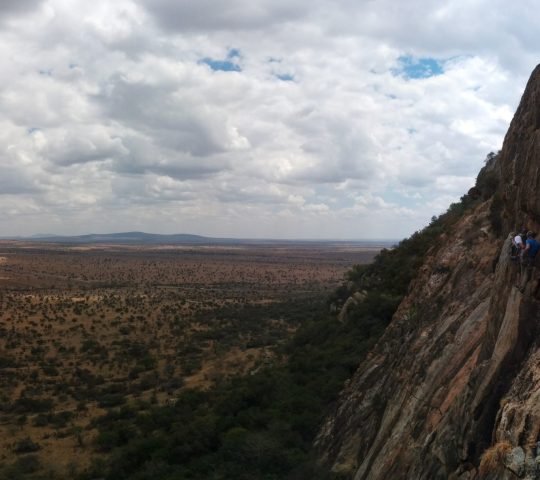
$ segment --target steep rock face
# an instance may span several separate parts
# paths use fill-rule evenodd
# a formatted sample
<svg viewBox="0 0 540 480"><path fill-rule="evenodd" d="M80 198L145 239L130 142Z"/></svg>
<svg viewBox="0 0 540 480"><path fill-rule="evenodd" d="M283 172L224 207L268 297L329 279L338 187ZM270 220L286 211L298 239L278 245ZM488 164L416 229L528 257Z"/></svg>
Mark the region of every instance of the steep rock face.
<svg viewBox="0 0 540 480"><path fill-rule="evenodd" d="M356 480L516 478L540 479L540 376L540 349L536 346L539 321L537 268L522 294L515 286L520 268L509 257L510 236L505 240L492 231L492 202L502 201L502 230L508 232L521 224L537 230L540 225L540 66L533 72L505 140L501 154L487 167L500 178L499 193L461 218L427 253L425 262L384 335L343 391L333 413L327 419L315 443L322 462Z"/></svg>
<svg viewBox="0 0 540 480"><path fill-rule="evenodd" d="M537 227L540 223L540 64L533 72L529 80L519 106L509 128L502 148L499 169L505 180L504 188L505 206L505 224L508 229L514 228L516 223L524 224L528 223Z"/></svg>

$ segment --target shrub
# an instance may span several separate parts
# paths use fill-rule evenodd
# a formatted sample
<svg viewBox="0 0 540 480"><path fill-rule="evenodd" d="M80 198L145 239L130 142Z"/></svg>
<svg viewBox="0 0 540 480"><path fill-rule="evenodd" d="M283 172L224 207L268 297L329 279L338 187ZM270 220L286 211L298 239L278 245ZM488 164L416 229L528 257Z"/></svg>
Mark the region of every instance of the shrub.
<svg viewBox="0 0 540 480"><path fill-rule="evenodd" d="M4 355L0 355L0 368L5 368L14 367L17 365L13 358Z"/></svg>
<svg viewBox="0 0 540 480"><path fill-rule="evenodd" d="M479 469L480 477L484 477L492 473L496 473L500 471L504 468L504 461L506 456L512 449L511 445L507 442L503 441L504 442L499 442L485 451L481 458Z"/></svg>
<svg viewBox="0 0 540 480"><path fill-rule="evenodd" d="M37 472L41 467L41 463L37 455L27 455L19 458L13 465L14 470L23 474L31 474Z"/></svg>
<svg viewBox="0 0 540 480"><path fill-rule="evenodd" d="M62 411L55 414L51 415L49 422L56 428L62 428L66 426L73 417L73 412L69 411Z"/></svg>
<svg viewBox="0 0 540 480"><path fill-rule="evenodd" d="M476 187L481 191L483 200L486 200L493 196L496 192L499 185L499 181L494 171L490 171L482 174L482 172L478 175Z"/></svg>
<svg viewBox="0 0 540 480"><path fill-rule="evenodd" d="M474 188L480 192L483 199L486 200L495 194L499 186L499 178L494 170L493 165L498 155L493 152L490 152L485 159L485 166L480 171L476 180L476 184Z"/></svg>
<svg viewBox="0 0 540 480"><path fill-rule="evenodd" d="M93 458L90 464L84 471L80 476L80 480L94 480L97 478L104 478L106 470L106 461L102 458Z"/></svg>
<svg viewBox="0 0 540 480"><path fill-rule="evenodd" d="M16 412L31 412L36 413L49 411L53 407L54 403L52 399L44 399L21 396L20 398L16 400L13 406Z"/></svg>
<svg viewBox="0 0 540 480"><path fill-rule="evenodd" d="M15 443L13 447L13 451L18 454L23 453L29 453L38 451L41 447L37 443L33 442L30 436L22 439Z"/></svg>
<svg viewBox="0 0 540 480"><path fill-rule="evenodd" d="M33 426L38 427L43 427L48 425L48 419L47 415L43 414L38 414L33 420L32 422Z"/></svg>
<svg viewBox="0 0 540 480"><path fill-rule="evenodd" d="M28 419L27 415L24 414L19 416L16 419L16 424L21 426L25 424L27 424L26 423Z"/></svg>
<svg viewBox="0 0 540 480"><path fill-rule="evenodd" d="M121 394L111 393L113 394L106 394L101 397L98 402L98 406L101 408L108 408L112 407L119 406L125 403L126 401L125 397Z"/></svg>
<svg viewBox="0 0 540 480"><path fill-rule="evenodd" d="M42 369L44 374L48 376L58 376L59 374L58 369L54 366L49 366L44 366Z"/></svg>

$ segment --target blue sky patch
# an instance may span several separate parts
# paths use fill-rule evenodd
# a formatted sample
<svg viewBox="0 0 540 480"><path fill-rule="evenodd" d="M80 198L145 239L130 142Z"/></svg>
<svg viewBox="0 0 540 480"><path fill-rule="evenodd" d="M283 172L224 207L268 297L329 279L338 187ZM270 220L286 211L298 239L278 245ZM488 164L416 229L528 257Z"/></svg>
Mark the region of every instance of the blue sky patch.
<svg viewBox="0 0 540 480"><path fill-rule="evenodd" d="M286 81L294 81L294 76L290 74L277 74L276 76L279 80Z"/></svg>
<svg viewBox="0 0 540 480"><path fill-rule="evenodd" d="M380 196L387 202L407 208L413 209L418 207L418 204L421 198L416 198L409 196L402 193L395 190L397 189L388 187L384 191L380 193Z"/></svg>
<svg viewBox="0 0 540 480"><path fill-rule="evenodd" d="M229 49L226 59L222 60L218 60L206 57L198 61L199 64L204 64L208 65L211 69L215 71L238 72L242 71L239 65L235 63L235 59L239 59L241 55L239 49Z"/></svg>
<svg viewBox="0 0 540 480"><path fill-rule="evenodd" d="M27 129L27 133L30 135L31 135L36 132L40 130L38 127L31 127Z"/></svg>
<svg viewBox="0 0 540 480"><path fill-rule="evenodd" d="M216 60L209 58L204 58L198 62L209 66L212 70L217 71L236 72L240 72L241 68L236 64L228 60Z"/></svg>
<svg viewBox="0 0 540 480"><path fill-rule="evenodd" d="M424 58L416 58L410 55L398 57L398 68L392 70L393 75L402 75L408 79L423 79L443 74L444 72L443 65L443 61L428 57Z"/></svg>

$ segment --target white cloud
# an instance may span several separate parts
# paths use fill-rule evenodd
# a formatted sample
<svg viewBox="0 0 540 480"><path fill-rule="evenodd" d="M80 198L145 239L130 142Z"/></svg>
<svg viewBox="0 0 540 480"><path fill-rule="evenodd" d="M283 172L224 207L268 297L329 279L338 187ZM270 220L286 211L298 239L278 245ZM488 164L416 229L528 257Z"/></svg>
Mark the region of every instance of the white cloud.
<svg viewBox="0 0 540 480"><path fill-rule="evenodd" d="M33 10L37 9L44 0L3 0L0 4L0 20L8 18L13 15L19 14L23 14Z"/></svg>
<svg viewBox="0 0 540 480"><path fill-rule="evenodd" d="M168 29L175 31L197 30L202 31L244 29L251 30L270 27L274 24L282 22L290 22L303 16L306 9L301 3L284 0L261 0L257 1L235 0L229 0L226 5L220 5L217 9L215 1L209 0L200 0L196 2L183 1L175 2L168 0L139 0L155 17L159 23Z"/></svg>
<svg viewBox="0 0 540 480"><path fill-rule="evenodd" d="M538 13L532 2L454 2L445 6L431 0L361 2L316 0L308 6L301 1L234 0L221 7L212 2L121 0L116 2L72 0L2 2L1 9L0 53L5 60L0 77L0 227L5 235L55 230L62 234L130 229L254 237L402 237L420 227L468 190L487 153L498 149L536 58ZM428 78L418 78L404 66L403 58L412 58L410 69L426 59Z"/></svg>

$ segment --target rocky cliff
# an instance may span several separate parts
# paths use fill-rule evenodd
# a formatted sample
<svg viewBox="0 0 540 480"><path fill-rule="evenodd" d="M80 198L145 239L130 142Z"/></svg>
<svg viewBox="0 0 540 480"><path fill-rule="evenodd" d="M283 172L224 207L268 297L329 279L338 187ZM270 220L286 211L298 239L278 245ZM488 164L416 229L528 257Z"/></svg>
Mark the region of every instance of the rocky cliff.
<svg viewBox="0 0 540 480"><path fill-rule="evenodd" d="M510 232L520 225L540 232L540 65L533 72L499 154L490 160L479 176L479 181L494 184L494 194L479 200L443 233L427 254L422 267L382 338L343 390L333 412L328 417L316 441L321 462L354 480L421 479L506 479L515 478L540 479L540 314L539 269L535 269L523 292L516 288L520 268L509 256ZM469 195L481 194L473 188Z"/></svg>

